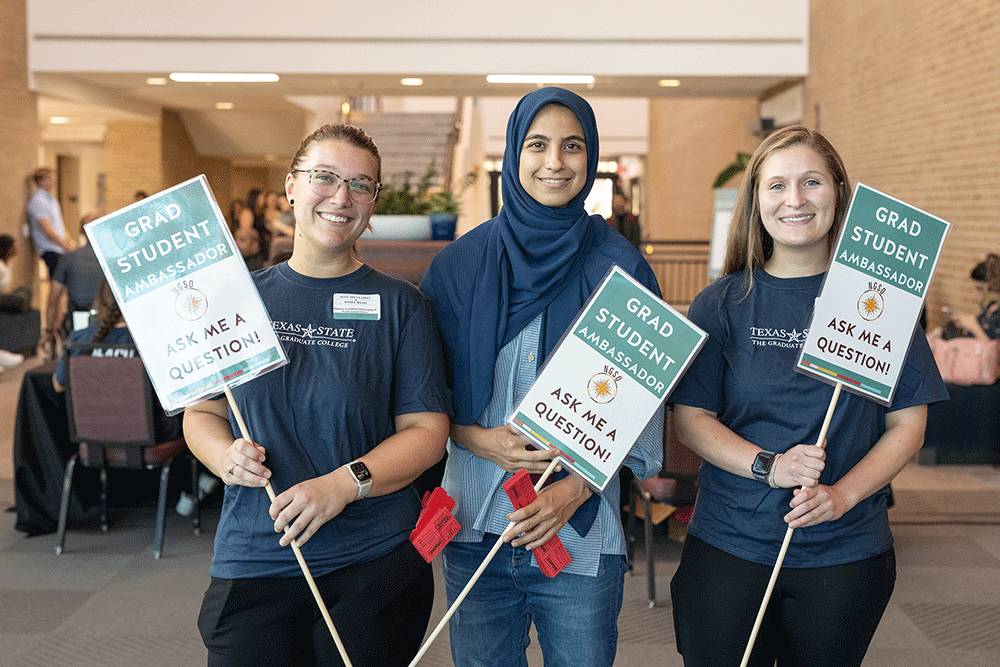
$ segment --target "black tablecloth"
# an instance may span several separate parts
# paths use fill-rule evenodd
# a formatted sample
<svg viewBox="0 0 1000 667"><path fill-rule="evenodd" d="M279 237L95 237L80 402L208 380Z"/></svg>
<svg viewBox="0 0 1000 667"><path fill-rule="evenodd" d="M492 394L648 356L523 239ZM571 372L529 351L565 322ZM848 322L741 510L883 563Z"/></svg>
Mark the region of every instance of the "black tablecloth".
<svg viewBox="0 0 1000 667"><path fill-rule="evenodd" d="M52 389L51 378L55 363L49 363L29 371L24 375L18 401L13 442L13 456L16 508L16 529L32 535L50 533L56 531L65 463L77 449L69 440L65 396ZM98 480L89 471L79 470L74 483L74 496L70 505L70 520L76 519L99 498Z"/></svg>
<svg viewBox="0 0 1000 667"><path fill-rule="evenodd" d="M77 450L77 446L69 441L65 396L52 389L51 378L55 363L50 363L26 372L23 379L17 407L13 444L16 514L16 529L32 536L55 532L58 524L58 513L66 462ZM155 501L159 474L155 471L109 469L109 504L113 506L130 506L150 504ZM97 470L76 465L69 511L70 524L82 518L99 500L99 474ZM174 466L171 477L184 477L181 481L186 486L189 475L187 466ZM176 484L172 484L172 496L176 495Z"/></svg>
<svg viewBox="0 0 1000 667"><path fill-rule="evenodd" d="M947 384L950 400L929 406L924 448L937 450L938 459L942 462L971 463L1000 462L1000 381L990 386L963 386Z"/></svg>

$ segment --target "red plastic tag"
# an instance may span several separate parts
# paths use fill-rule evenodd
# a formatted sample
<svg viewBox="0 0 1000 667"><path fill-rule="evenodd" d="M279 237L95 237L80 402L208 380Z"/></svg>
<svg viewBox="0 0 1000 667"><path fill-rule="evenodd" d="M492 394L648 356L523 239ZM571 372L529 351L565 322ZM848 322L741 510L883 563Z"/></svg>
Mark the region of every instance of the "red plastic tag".
<svg viewBox="0 0 1000 667"><path fill-rule="evenodd" d="M521 469L502 485L515 509L520 509L526 506L532 502L537 498L537 494L533 487L529 473L525 469Z"/></svg>
<svg viewBox="0 0 1000 667"><path fill-rule="evenodd" d="M425 493L422 499L422 509L415 528L410 534L409 538L420 555L429 563L440 553L446 545L461 529L459 522L453 517L451 513L457 503L441 487L437 487L431 492Z"/></svg>
<svg viewBox="0 0 1000 667"><path fill-rule="evenodd" d="M431 519L437 510L442 508L449 512L453 510L456 504L443 488L437 487L431 492L425 493L422 502L422 510L417 522L414 530L411 535L421 530Z"/></svg>
<svg viewBox="0 0 1000 667"><path fill-rule="evenodd" d="M542 572L549 578L553 578L573 560L557 535L545 543L534 550L535 557Z"/></svg>
<svg viewBox="0 0 1000 667"><path fill-rule="evenodd" d="M442 551L447 544L460 530L460 526L458 522L449 511L443 508L438 508L427 524L422 528L411 533L411 541L420 555L429 563Z"/></svg>
<svg viewBox="0 0 1000 667"><path fill-rule="evenodd" d="M571 557L557 534L547 542L534 550L535 557L543 574L550 578L554 577L572 561ZM525 469L521 469L502 485L515 509L520 509L534 501L538 497L529 474Z"/></svg>

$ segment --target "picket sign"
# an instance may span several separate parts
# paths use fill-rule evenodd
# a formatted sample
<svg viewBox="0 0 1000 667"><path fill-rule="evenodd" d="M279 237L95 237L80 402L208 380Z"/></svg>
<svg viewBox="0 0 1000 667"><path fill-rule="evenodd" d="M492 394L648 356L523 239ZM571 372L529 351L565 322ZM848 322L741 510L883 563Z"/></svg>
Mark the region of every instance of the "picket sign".
<svg viewBox="0 0 1000 667"><path fill-rule="evenodd" d="M816 445L822 447L842 388L888 407L891 403L950 224L944 220L873 188L857 183L812 316L808 334L793 370L836 385ZM744 653L740 667L747 665L779 572L794 532L788 527Z"/></svg>
<svg viewBox="0 0 1000 667"><path fill-rule="evenodd" d="M102 217L86 225L85 230L163 408L169 415L224 391L244 439L252 441L230 389L289 363L205 176L200 175ZM351 665L329 613L297 544L293 540L292 549L345 665ZM276 499L270 483L264 487L272 502Z"/></svg>

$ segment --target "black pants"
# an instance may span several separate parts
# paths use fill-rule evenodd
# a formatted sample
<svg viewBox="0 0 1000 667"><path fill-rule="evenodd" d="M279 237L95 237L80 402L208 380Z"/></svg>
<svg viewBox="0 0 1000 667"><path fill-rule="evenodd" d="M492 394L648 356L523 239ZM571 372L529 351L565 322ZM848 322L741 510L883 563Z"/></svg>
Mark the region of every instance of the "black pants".
<svg viewBox="0 0 1000 667"><path fill-rule="evenodd" d="M749 662L751 666L794 665L860 665L892 593L896 575L894 550L858 562L829 567L800 569L786 568L780 572ZM737 558L689 535L686 539L679 568L670 583L677 645L687 667L739 665L769 579L772 568Z"/></svg>
<svg viewBox="0 0 1000 667"><path fill-rule="evenodd" d="M198 621L199 631L208 650L208 667L265 665L270 666L343 665L338 652L304 578L294 577L225 580L213 578L204 598ZM433 602L434 586L431 568L407 541L388 555L370 562L346 567L315 579L349 658L354 665L405 666L417 652L426 629Z"/></svg>

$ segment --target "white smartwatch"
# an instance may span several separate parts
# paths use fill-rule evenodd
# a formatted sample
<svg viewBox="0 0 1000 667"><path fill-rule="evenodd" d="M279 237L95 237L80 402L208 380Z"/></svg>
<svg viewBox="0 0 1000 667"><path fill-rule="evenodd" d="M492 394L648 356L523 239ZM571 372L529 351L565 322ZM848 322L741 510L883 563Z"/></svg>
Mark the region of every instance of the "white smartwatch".
<svg viewBox="0 0 1000 667"><path fill-rule="evenodd" d="M359 460L350 463L345 466L356 483L358 488L357 492L356 501L365 498L371 493L373 485L373 480L371 472L365 463Z"/></svg>

